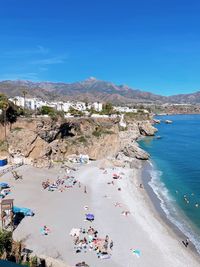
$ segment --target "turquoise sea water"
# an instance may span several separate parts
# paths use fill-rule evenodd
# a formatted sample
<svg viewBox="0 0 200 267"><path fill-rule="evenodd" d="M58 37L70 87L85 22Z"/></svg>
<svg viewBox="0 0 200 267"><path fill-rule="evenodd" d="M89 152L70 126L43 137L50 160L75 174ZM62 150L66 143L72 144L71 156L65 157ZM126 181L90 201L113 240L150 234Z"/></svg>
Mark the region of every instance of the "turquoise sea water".
<svg viewBox="0 0 200 267"><path fill-rule="evenodd" d="M152 137L147 137L139 142L141 147L150 153L153 166L153 168L150 172L151 178L150 185L160 200L161 202L161 206L170 220L183 232L187 235L194 244L200 253L200 115L176 115L174 116L159 116L158 119L164 120L168 119L174 122L171 124L165 124L163 121L160 125L156 125L158 132L156 135L162 137L159 139Z"/></svg>

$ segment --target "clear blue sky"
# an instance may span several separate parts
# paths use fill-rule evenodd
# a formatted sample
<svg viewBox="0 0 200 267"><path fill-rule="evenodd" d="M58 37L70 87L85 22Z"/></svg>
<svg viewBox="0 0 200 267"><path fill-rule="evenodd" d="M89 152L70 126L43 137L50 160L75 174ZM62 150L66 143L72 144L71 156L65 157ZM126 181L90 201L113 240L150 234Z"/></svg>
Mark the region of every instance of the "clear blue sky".
<svg viewBox="0 0 200 267"><path fill-rule="evenodd" d="M193 92L200 89L200 0L194 0L60 0L1 0L0 13L0 80L11 79L23 79L37 81L51 81L72 82L82 80L92 76L119 84L126 84L132 87L164 95Z"/></svg>

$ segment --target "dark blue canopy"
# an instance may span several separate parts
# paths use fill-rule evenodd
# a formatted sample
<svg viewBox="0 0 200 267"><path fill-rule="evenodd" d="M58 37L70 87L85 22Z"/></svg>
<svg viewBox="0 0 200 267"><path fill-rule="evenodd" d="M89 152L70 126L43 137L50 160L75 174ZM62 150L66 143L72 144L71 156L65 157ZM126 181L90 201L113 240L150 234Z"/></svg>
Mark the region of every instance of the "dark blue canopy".
<svg viewBox="0 0 200 267"><path fill-rule="evenodd" d="M86 214L86 219L89 220L94 220L94 215L92 214Z"/></svg>

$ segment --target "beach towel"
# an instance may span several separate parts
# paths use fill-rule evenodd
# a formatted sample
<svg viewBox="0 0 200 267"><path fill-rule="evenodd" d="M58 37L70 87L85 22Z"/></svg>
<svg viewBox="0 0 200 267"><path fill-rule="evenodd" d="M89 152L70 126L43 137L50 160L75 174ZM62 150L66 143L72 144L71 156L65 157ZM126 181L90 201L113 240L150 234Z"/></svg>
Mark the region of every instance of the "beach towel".
<svg viewBox="0 0 200 267"><path fill-rule="evenodd" d="M141 255L141 251L137 249L131 249L132 253L138 257L142 256Z"/></svg>
<svg viewBox="0 0 200 267"><path fill-rule="evenodd" d="M110 259L112 257L108 254L101 254L100 257L100 259Z"/></svg>
<svg viewBox="0 0 200 267"><path fill-rule="evenodd" d="M78 228L72 228L72 229L69 234L71 236L76 236L74 235L79 236L80 234L80 229Z"/></svg>

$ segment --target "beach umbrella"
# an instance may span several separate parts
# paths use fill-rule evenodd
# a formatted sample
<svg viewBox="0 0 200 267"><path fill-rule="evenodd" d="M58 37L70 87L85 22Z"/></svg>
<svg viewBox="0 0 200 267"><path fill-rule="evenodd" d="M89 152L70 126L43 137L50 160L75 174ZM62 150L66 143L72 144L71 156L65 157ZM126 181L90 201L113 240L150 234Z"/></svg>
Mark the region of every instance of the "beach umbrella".
<svg viewBox="0 0 200 267"><path fill-rule="evenodd" d="M2 182L0 184L1 189L2 188L8 188L9 187L8 183Z"/></svg>
<svg viewBox="0 0 200 267"><path fill-rule="evenodd" d="M31 209L27 208L23 208L14 206L13 208L13 212L16 214L17 213L21 213L25 216L33 216L34 214L34 213Z"/></svg>
<svg viewBox="0 0 200 267"><path fill-rule="evenodd" d="M94 215L89 213L90 214L86 214L86 219L90 221L93 221L94 219Z"/></svg>
<svg viewBox="0 0 200 267"><path fill-rule="evenodd" d="M141 255L141 251L137 249L131 249L132 253L138 257L142 256Z"/></svg>

